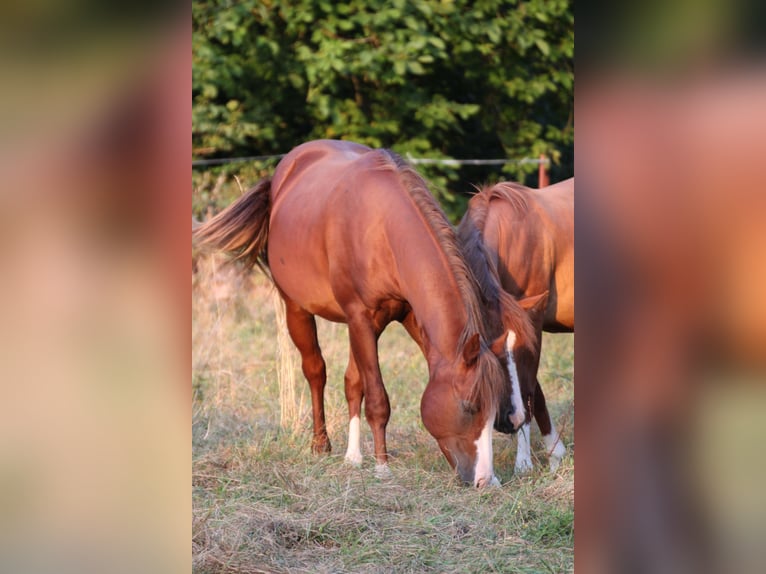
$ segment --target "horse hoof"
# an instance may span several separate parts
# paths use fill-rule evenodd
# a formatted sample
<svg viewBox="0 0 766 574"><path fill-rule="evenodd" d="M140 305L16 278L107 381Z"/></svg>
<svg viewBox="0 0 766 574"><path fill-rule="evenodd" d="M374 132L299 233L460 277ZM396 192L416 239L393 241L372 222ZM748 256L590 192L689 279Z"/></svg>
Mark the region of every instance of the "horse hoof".
<svg viewBox="0 0 766 574"><path fill-rule="evenodd" d="M360 453L355 453L351 454L347 453L345 456L345 462L350 465L354 467L360 467L362 464L363 458Z"/></svg>
<svg viewBox="0 0 766 574"><path fill-rule="evenodd" d="M566 448L559 439L556 444L553 450L550 455L549 460L549 464L550 472L554 473L558 468L562 460L566 453Z"/></svg>
<svg viewBox="0 0 766 574"><path fill-rule="evenodd" d="M327 454L331 452L331 444L328 438L323 441L314 441L312 445L312 452L315 454Z"/></svg>
<svg viewBox="0 0 766 574"><path fill-rule="evenodd" d="M386 479L391 478L392 474L388 465L389 464L376 464L374 474L376 478L381 479Z"/></svg>
<svg viewBox="0 0 766 574"><path fill-rule="evenodd" d="M524 475L528 474L533 470L533 466L531 460L523 460L519 461L516 461L515 467L514 471L516 475Z"/></svg>

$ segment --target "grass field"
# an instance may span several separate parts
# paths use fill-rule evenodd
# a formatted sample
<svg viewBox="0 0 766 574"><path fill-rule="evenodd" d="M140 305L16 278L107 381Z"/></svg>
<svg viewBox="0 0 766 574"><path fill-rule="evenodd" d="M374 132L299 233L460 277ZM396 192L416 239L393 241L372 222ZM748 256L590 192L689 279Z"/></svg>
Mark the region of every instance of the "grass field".
<svg viewBox="0 0 766 574"><path fill-rule="evenodd" d="M392 478L381 480L373 477L372 438L367 424L362 422L363 467L356 469L344 464L347 429L347 413L342 381L348 354L346 326L319 321L319 336L327 366L326 410L333 451L330 456L313 456L310 450L311 424L309 388L300 371L298 354L292 346L280 362L273 289L261 274L244 281L212 274L209 261L202 267L193 287L193 570L198 573L325 572L564 572L573 571L574 483L573 452L573 336L545 335L540 377L551 411L569 451L557 473L550 475L537 428L532 435L536 468L529 476L514 476L515 438L494 433L495 471L504 486L480 491L459 485L441 452L420 421L419 403L428 376L424 358L399 324L390 325L380 341L381 368L393 409L388 431ZM294 369L295 386L294 415L281 418L279 364Z"/></svg>

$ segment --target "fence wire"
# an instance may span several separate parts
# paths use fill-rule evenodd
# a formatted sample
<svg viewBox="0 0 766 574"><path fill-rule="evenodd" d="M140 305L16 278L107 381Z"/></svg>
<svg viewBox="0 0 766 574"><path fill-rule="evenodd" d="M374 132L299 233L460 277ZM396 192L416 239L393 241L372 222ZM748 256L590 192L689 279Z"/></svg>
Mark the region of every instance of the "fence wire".
<svg viewBox="0 0 766 574"><path fill-rule="evenodd" d="M432 158L416 158L407 153L406 157L407 161L413 164L430 164L454 166L469 165L502 165L507 164L530 165L537 165L544 164L547 168L550 164L550 159L546 157L540 158L527 157L523 158L472 159ZM280 159L287 154L252 156L229 158L221 158L197 160L192 160L192 167L212 166L252 161L266 161L276 159Z"/></svg>

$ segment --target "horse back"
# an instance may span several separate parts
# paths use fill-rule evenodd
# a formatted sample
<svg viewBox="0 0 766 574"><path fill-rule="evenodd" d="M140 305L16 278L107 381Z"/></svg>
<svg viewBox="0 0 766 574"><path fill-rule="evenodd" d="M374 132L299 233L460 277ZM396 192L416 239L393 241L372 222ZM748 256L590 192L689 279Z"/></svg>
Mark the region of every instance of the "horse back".
<svg viewBox="0 0 766 574"><path fill-rule="evenodd" d="M369 307L375 307L381 300L401 292L393 242L406 241L407 220L412 218L398 175L384 152L353 143L321 140L300 146L282 160L273 178L269 246L269 259L273 277L283 293L311 312L333 320L345 320L344 308L354 301ZM397 220L402 223L400 238L391 228Z"/></svg>

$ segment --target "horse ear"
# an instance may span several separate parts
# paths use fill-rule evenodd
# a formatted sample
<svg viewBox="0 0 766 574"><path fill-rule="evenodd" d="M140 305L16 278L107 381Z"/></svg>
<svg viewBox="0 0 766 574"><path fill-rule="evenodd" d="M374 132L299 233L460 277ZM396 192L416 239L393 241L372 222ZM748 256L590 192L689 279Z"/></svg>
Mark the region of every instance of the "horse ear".
<svg viewBox="0 0 766 574"><path fill-rule="evenodd" d="M549 296L549 291L547 290L541 294L523 298L518 301L522 308L526 310L529 313L539 313L543 311L547 304Z"/></svg>
<svg viewBox="0 0 766 574"><path fill-rule="evenodd" d="M480 338L478 333L474 333L468 340L463 349L463 358L466 365L470 367L477 361L480 351Z"/></svg>
<svg viewBox="0 0 766 574"><path fill-rule="evenodd" d="M504 359L506 356L506 342L510 333L508 332L502 334L494 340L490 346L490 349L494 355L500 359Z"/></svg>
<svg viewBox="0 0 766 574"><path fill-rule="evenodd" d="M502 334L492 342L490 348L494 355L500 359L506 359L508 354L514 346L516 339L516 333L511 329Z"/></svg>

